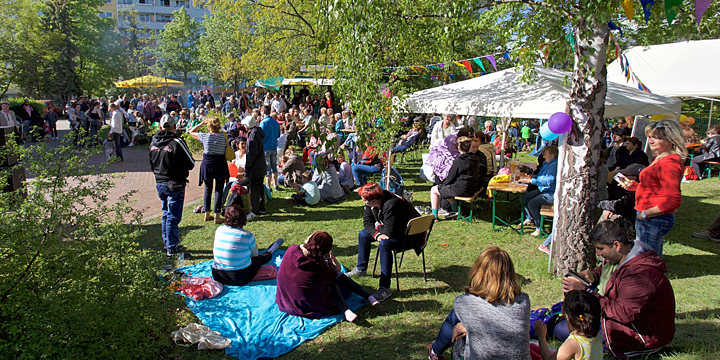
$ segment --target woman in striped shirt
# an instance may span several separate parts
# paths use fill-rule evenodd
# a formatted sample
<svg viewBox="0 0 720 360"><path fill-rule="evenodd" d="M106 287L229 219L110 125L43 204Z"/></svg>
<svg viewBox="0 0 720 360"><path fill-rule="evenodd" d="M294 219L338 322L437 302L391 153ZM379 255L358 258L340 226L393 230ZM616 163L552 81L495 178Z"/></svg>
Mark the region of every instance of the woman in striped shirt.
<svg viewBox="0 0 720 360"><path fill-rule="evenodd" d="M254 235L243 228L247 221L245 211L239 205L231 205L225 209L225 224L217 228L215 235L213 251L214 262L212 266L212 273L213 279L225 285L232 285L241 286L250 282L256 275L261 266L271 261L273 252L283 244L284 240L280 238L269 247L268 251L258 254L258 247Z"/></svg>
<svg viewBox="0 0 720 360"><path fill-rule="evenodd" d="M215 195L213 210L215 214L214 219L214 224L221 224L225 222L220 215L222 204L222 193L225 183L229 180L230 176L228 166L225 157L225 150L228 145L226 134L221 131L221 125L219 119L215 116L208 116L199 124L187 130L192 137L201 141L203 145L203 159L201 164L199 180L199 185L205 185L205 191L203 201L203 208L205 212L205 221L212 221L213 219L210 204L213 191ZM207 125L208 133L203 133L197 132L197 129L204 125Z"/></svg>

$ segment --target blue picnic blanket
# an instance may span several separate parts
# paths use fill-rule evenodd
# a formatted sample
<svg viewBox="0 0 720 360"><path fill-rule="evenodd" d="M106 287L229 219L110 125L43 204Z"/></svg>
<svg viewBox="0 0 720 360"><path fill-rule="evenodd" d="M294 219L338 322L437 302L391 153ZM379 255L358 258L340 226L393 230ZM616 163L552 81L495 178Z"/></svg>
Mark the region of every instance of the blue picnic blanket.
<svg viewBox="0 0 720 360"><path fill-rule="evenodd" d="M289 315L280 311L275 301L276 287L276 280L253 282L244 286L225 286L221 294L214 298L196 301L186 296L186 304L206 326L232 341L231 346L225 349L227 354L240 359L274 358L289 352L307 340L315 338L331 326L344 320L343 315L319 319L310 319ZM212 261L207 261L179 269L193 277L204 276L212 277L211 270ZM355 310L369 302L353 293L347 301L349 308ZM284 251L279 250L275 252L270 264L280 267Z"/></svg>

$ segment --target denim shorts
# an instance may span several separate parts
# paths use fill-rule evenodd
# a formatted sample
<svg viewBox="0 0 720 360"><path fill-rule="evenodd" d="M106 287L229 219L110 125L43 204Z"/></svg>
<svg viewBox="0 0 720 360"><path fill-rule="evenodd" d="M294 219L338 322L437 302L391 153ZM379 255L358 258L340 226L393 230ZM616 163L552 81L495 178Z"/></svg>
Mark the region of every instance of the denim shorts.
<svg viewBox="0 0 720 360"><path fill-rule="evenodd" d="M277 174L278 173L277 166L277 151L275 150L266 150L264 154L265 154L265 159L267 167L267 171L266 174L269 175L273 174L273 173Z"/></svg>

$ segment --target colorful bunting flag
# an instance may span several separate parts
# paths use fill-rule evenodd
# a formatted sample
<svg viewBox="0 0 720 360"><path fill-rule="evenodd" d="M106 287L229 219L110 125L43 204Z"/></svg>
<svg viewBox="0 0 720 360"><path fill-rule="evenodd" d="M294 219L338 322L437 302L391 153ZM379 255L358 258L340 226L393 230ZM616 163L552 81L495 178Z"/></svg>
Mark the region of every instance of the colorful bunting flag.
<svg viewBox="0 0 720 360"><path fill-rule="evenodd" d="M495 71L497 71L497 68L495 59L493 55L489 55L485 57L491 62L491 63Z"/></svg>
<svg viewBox="0 0 720 360"><path fill-rule="evenodd" d="M618 30L620 31L620 35L623 36L623 32L621 28L617 25L612 22L613 21L608 21L608 28L611 30Z"/></svg>
<svg viewBox="0 0 720 360"><path fill-rule="evenodd" d="M510 60L509 51L506 51L503 56L505 58L509 60Z"/></svg>
<svg viewBox="0 0 720 360"><path fill-rule="evenodd" d="M457 61L456 61L453 63L460 67L463 67L464 69L464 65L461 63Z"/></svg>
<svg viewBox="0 0 720 360"><path fill-rule="evenodd" d="M481 60L481 58L477 57L479 58L474 58L473 61L477 64L478 64L481 69L481 70L483 73L486 72L486 71L483 64Z"/></svg>
<svg viewBox="0 0 720 360"><path fill-rule="evenodd" d="M467 70L472 74L473 74L473 71L471 66L468 60L462 60L462 63Z"/></svg>
<svg viewBox="0 0 720 360"><path fill-rule="evenodd" d="M539 48L543 55L546 57L548 56L549 52L547 48L549 45L549 43L544 43L540 44Z"/></svg>
<svg viewBox="0 0 720 360"><path fill-rule="evenodd" d="M669 25L671 25L677 15L675 8L680 6L681 5L683 0L664 0L666 16Z"/></svg>
<svg viewBox="0 0 720 360"><path fill-rule="evenodd" d="M640 0L641 4L643 8L644 18L647 24L651 14L650 8L655 4L655 0Z"/></svg>
<svg viewBox="0 0 720 360"><path fill-rule="evenodd" d="M566 35L565 38L570 45L574 53L575 49L575 40L574 33L571 32Z"/></svg>
<svg viewBox="0 0 720 360"><path fill-rule="evenodd" d="M632 20L634 16L634 5L632 0L622 0L621 3L623 9L628 20Z"/></svg>
<svg viewBox="0 0 720 360"><path fill-rule="evenodd" d="M712 0L696 0L695 6L696 22L699 27L699 25L702 17L708 8Z"/></svg>

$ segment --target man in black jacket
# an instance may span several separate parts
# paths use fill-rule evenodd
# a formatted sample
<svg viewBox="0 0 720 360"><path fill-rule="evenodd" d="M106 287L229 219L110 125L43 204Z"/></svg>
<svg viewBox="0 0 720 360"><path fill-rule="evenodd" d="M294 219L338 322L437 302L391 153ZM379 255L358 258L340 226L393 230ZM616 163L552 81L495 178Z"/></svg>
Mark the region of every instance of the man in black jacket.
<svg viewBox="0 0 720 360"><path fill-rule="evenodd" d="M405 249L414 249L416 253L420 254L424 245L425 233L414 235L408 238L408 243L404 244L407 225L410 220L420 216L408 201L380 188L377 183L367 183L360 188L359 193L365 204L363 223L365 228L359 232L358 239L359 245L357 266L346 275L351 276L365 276L370 255L370 246L372 242L378 241L379 255L381 266L381 273L379 283L379 289L372 295L380 302L390 297L392 293L390 289L392 272L393 260L392 250L399 251Z"/></svg>
<svg viewBox="0 0 720 360"><path fill-rule="evenodd" d="M251 116L246 116L241 123L248 129L249 133L247 143L245 175L250 179L250 193L252 209L247 215L247 221L265 213L265 209L264 188L263 183L267 170L264 153L264 132L261 128L257 126L257 120Z"/></svg>
<svg viewBox="0 0 720 360"><path fill-rule="evenodd" d="M168 256L172 256L182 251L183 246L179 244L179 224L182 218L182 213L184 202L185 188L188 181L189 171L194 168L195 161L186 143L176 133L176 126L175 119L166 114L160 121L161 130L153 136L149 152L150 164L155 176L157 192L162 204L163 215L161 224L162 232L162 237ZM186 253L184 258L188 258L190 254Z"/></svg>

